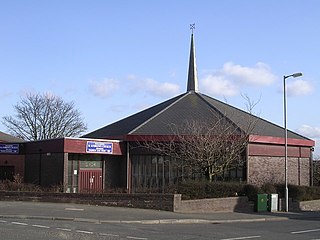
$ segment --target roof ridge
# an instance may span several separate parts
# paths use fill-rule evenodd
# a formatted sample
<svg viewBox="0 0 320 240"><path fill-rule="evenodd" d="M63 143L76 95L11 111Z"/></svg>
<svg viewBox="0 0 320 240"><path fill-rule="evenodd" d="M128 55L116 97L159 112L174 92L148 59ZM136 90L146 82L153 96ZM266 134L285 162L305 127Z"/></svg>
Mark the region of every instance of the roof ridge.
<svg viewBox="0 0 320 240"><path fill-rule="evenodd" d="M128 133L128 135L129 135L136 131L140 128L142 127L155 118L164 112L175 104L180 101L188 95L192 93L193 92L188 92L184 94L172 103L157 113L151 117L135 128Z"/></svg>
<svg viewBox="0 0 320 240"><path fill-rule="evenodd" d="M232 107L234 109L241 110L239 109L234 107L228 104L218 100L214 98L212 98L206 95L201 93L197 93L197 94L208 106L216 111L222 116L226 118L237 128L241 131L244 131L240 126L227 116L227 114L222 112L220 109L213 105L208 102L204 97L208 97L216 101L217 101L222 104L227 106L228 107ZM243 112L245 112L244 110Z"/></svg>
<svg viewBox="0 0 320 240"><path fill-rule="evenodd" d="M281 129L284 130L284 127L268 120L254 114L246 111L242 109L216 99L204 94L200 93L198 93L203 100L216 109L221 113L221 111L217 108L211 105L204 97L209 98L220 103L240 112L241 114L245 114L254 118L256 122L257 121L261 121L265 123L269 124L273 126ZM306 139L311 140L311 139L304 136L303 135L296 132L288 129L288 132L292 133L290 134L296 135L302 138ZM227 116L226 116L229 120L237 126L243 131L245 131L244 129Z"/></svg>

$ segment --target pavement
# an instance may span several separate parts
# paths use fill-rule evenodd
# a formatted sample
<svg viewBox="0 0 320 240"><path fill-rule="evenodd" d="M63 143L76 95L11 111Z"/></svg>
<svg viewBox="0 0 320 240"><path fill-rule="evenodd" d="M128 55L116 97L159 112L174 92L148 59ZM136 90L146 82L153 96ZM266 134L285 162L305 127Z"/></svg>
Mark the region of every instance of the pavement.
<svg viewBox="0 0 320 240"><path fill-rule="evenodd" d="M0 201L0 219L29 219L52 220L99 223L99 224L106 223L147 224L193 224L206 223L215 224L224 223L247 222L283 221L291 219L320 219L320 212L309 212L287 213L281 212L271 213L267 212L251 213L227 212L201 213L177 213L165 211L142 209L116 207L96 206L79 204L32 202L10 201Z"/></svg>

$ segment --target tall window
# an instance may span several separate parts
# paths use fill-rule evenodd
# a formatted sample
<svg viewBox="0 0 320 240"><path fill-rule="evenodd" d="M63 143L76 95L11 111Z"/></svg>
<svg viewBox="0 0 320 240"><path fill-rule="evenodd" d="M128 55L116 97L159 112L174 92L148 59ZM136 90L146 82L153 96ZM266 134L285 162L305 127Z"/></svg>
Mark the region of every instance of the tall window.
<svg viewBox="0 0 320 240"><path fill-rule="evenodd" d="M167 156L149 155L132 155L132 188L133 192L160 192L164 193L169 186L188 179L204 179L205 176L203 174L199 173L190 174L191 169L187 168L183 164L179 163L174 159ZM245 168L239 167L227 171L221 176L217 177L216 180L229 181L240 181L244 180L245 172Z"/></svg>

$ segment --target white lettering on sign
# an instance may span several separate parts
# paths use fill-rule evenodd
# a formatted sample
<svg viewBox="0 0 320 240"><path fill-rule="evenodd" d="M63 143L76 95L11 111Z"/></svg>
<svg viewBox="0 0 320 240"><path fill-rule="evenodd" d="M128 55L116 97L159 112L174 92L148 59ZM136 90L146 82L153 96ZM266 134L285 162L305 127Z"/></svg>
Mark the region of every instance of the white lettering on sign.
<svg viewBox="0 0 320 240"><path fill-rule="evenodd" d="M97 153L108 154L112 154L113 152L113 143L107 142L102 142L88 141L86 145L86 152L89 153Z"/></svg>

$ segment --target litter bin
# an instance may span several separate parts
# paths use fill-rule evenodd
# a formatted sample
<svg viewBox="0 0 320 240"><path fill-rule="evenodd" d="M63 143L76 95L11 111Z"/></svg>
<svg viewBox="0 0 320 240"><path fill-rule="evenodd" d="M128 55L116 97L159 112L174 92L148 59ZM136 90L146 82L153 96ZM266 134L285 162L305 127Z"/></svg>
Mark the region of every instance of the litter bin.
<svg viewBox="0 0 320 240"><path fill-rule="evenodd" d="M255 212L260 212L267 211L268 209L268 195L266 194L257 194L256 205L255 210L257 211Z"/></svg>
<svg viewBox="0 0 320 240"><path fill-rule="evenodd" d="M278 211L278 194L270 194L269 197L269 204L268 209L271 213L272 212Z"/></svg>

